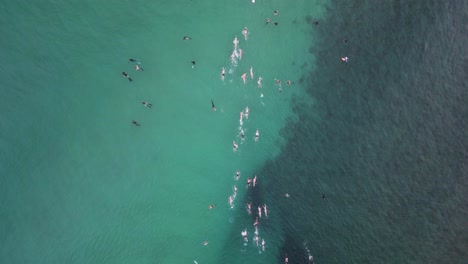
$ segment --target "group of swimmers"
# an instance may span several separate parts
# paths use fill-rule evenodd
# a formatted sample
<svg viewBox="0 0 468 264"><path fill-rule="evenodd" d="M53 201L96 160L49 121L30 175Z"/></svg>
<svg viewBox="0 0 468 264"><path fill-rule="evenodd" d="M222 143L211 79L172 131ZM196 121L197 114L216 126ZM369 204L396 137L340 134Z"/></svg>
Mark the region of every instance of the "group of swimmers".
<svg viewBox="0 0 468 264"><path fill-rule="evenodd" d="M140 65L141 63L136 59L131 58L127 61L130 63L135 63L135 70L138 71L144 71L144 70ZM133 80L127 72L123 71L122 73L123 77L128 79L131 83ZM152 108L152 104L145 101L141 101L142 105L143 105L148 108ZM138 121L133 120L132 121L132 125L139 126L141 125L137 122Z"/></svg>

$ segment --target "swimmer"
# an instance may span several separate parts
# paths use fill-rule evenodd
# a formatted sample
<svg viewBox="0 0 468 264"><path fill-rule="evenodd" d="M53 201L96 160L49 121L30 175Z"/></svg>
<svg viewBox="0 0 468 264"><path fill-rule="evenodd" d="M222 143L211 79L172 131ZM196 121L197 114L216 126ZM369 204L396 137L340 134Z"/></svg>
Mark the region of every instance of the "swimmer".
<svg viewBox="0 0 468 264"><path fill-rule="evenodd" d="M252 4L256 3L255 2L255 0L252 0Z"/></svg>
<svg viewBox="0 0 468 264"><path fill-rule="evenodd" d="M252 79L254 78L253 69L252 65L250 68L250 75Z"/></svg>
<svg viewBox="0 0 468 264"><path fill-rule="evenodd" d="M255 226L259 225L258 224L258 217L256 217L256 219L254 223L252 224Z"/></svg>
<svg viewBox="0 0 468 264"><path fill-rule="evenodd" d="M216 108L214 104L213 100L211 100L212 107L212 111L216 111Z"/></svg>
<svg viewBox="0 0 468 264"><path fill-rule="evenodd" d="M235 184L233 187L234 194L235 192L236 194L238 189L237 188Z"/></svg>
<svg viewBox="0 0 468 264"><path fill-rule="evenodd" d="M257 180L257 176L255 175L253 179L253 187L257 186L256 185Z"/></svg>
<svg viewBox="0 0 468 264"><path fill-rule="evenodd" d="M247 229L246 229L242 231L241 234L243 237L245 242L248 242L248 236L247 238L248 234Z"/></svg>
<svg viewBox="0 0 468 264"><path fill-rule="evenodd" d="M142 71L143 71L145 70L137 65L135 65L135 70Z"/></svg>
<svg viewBox="0 0 468 264"><path fill-rule="evenodd" d="M151 108L152 106L153 105L144 101L140 102L146 107Z"/></svg>
<svg viewBox="0 0 468 264"><path fill-rule="evenodd" d="M248 214L251 214L251 203L249 203L251 202L247 203L247 208Z"/></svg>
<svg viewBox="0 0 468 264"><path fill-rule="evenodd" d="M241 129L240 134L240 135L243 140L245 136L244 133L243 129Z"/></svg>
<svg viewBox="0 0 468 264"><path fill-rule="evenodd" d="M235 55L236 57L235 52L233 52L230 57L231 59L231 63L233 63L234 65L235 61Z"/></svg>
<svg viewBox="0 0 468 264"><path fill-rule="evenodd" d="M242 74L241 78L242 78L244 85L246 82L246 73L245 73L243 74Z"/></svg>
<svg viewBox="0 0 468 264"><path fill-rule="evenodd" d="M342 57L341 60L343 63L347 63L348 61L348 57Z"/></svg>
<svg viewBox="0 0 468 264"><path fill-rule="evenodd" d="M287 79L286 84L288 87L291 83L291 81L289 80L288 81Z"/></svg>
<svg viewBox="0 0 468 264"><path fill-rule="evenodd" d="M198 262L194 260L194 264L198 264Z"/></svg>
<svg viewBox="0 0 468 264"><path fill-rule="evenodd" d="M275 80L277 84L277 85L281 87L281 81L279 79L275 79Z"/></svg>
<svg viewBox="0 0 468 264"><path fill-rule="evenodd" d="M203 244L205 246L209 245L208 244L208 241L204 241Z"/></svg>
<svg viewBox="0 0 468 264"><path fill-rule="evenodd" d="M289 198L291 196L287 193L286 193L283 195L287 198Z"/></svg>
<svg viewBox="0 0 468 264"><path fill-rule="evenodd" d="M288 257L286 253L285 258L285 263L288 263Z"/></svg>
<svg viewBox="0 0 468 264"><path fill-rule="evenodd" d="M236 172L236 181L238 181L240 177L240 172L238 169Z"/></svg>
<svg viewBox="0 0 468 264"><path fill-rule="evenodd" d="M243 50L241 49L239 49L239 55L238 56L241 61L242 58Z"/></svg>
<svg viewBox="0 0 468 264"><path fill-rule="evenodd" d="M283 88L279 87L279 93L282 93L282 89Z"/></svg>
<svg viewBox="0 0 468 264"><path fill-rule="evenodd" d="M258 86L258 88L262 88L262 77L260 76L257 82Z"/></svg>
<svg viewBox="0 0 468 264"><path fill-rule="evenodd" d="M257 235L254 237L254 241L255 241L257 246L258 246L259 238Z"/></svg>
<svg viewBox="0 0 468 264"><path fill-rule="evenodd" d="M268 19L267 17L265 25L266 24L267 24L271 21L269 17Z"/></svg>
<svg viewBox="0 0 468 264"><path fill-rule="evenodd" d="M237 151L238 146L234 140L233 143L233 151Z"/></svg>
<svg viewBox="0 0 468 264"><path fill-rule="evenodd" d="M258 206L258 214L261 219L262 216L262 210L260 206Z"/></svg>
<svg viewBox="0 0 468 264"><path fill-rule="evenodd" d="M247 120L249 115L249 110L248 105L245 109L245 114L244 115L246 118Z"/></svg>
<svg viewBox="0 0 468 264"><path fill-rule="evenodd" d="M319 26L319 22L318 21L314 21L313 24L314 26L318 27Z"/></svg>
<svg viewBox="0 0 468 264"><path fill-rule="evenodd" d="M233 196L230 196L229 199L229 203L232 209L233 205L233 200L234 202Z"/></svg>
<svg viewBox="0 0 468 264"><path fill-rule="evenodd" d="M187 36L185 36L184 35L183 40L191 40L191 37Z"/></svg>
<svg viewBox="0 0 468 264"><path fill-rule="evenodd" d="M277 26L278 24L278 22L274 22L274 25Z"/></svg>
<svg viewBox="0 0 468 264"><path fill-rule="evenodd" d="M195 61L191 61L192 67L193 69L195 67L196 63Z"/></svg>
<svg viewBox="0 0 468 264"><path fill-rule="evenodd" d="M326 198L325 194L322 193L322 199L325 200Z"/></svg>
<svg viewBox="0 0 468 264"><path fill-rule="evenodd" d="M265 251L265 242L263 238L261 243L262 247L262 251Z"/></svg>
<svg viewBox="0 0 468 264"><path fill-rule="evenodd" d="M137 121L133 120L132 123L132 124L136 126L140 126L140 125Z"/></svg>
<svg viewBox="0 0 468 264"><path fill-rule="evenodd" d="M274 11L274 15L277 16L279 15L279 12L275 10Z"/></svg>
<svg viewBox="0 0 468 264"><path fill-rule="evenodd" d="M348 39L346 38L344 38L343 41L344 44L347 44L348 43Z"/></svg>
<svg viewBox="0 0 468 264"><path fill-rule="evenodd" d="M259 135L259 131L257 128L255 135L255 141L258 141Z"/></svg>
<svg viewBox="0 0 468 264"><path fill-rule="evenodd" d="M258 231L258 227L254 227L255 229L254 233L256 233L254 234L258 236L259 232Z"/></svg>
<svg viewBox="0 0 468 264"><path fill-rule="evenodd" d="M234 49L237 49L238 48L238 44L239 42L237 36L238 35L236 35L233 41L234 45Z"/></svg>
<svg viewBox="0 0 468 264"><path fill-rule="evenodd" d="M268 217L267 211L267 207L265 203L263 206L264 212L266 217Z"/></svg>
<svg viewBox="0 0 468 264"><path fill-rule="evenodd" d="M243 237L247 237L248 234L247 229L244 229L241 233L241 234Z"/></svg>
<svg viewBox="0 0 468 264"><path fill-rule="evenodd" d="M245 40L247 40L248 36L248 30L246 26L242 31L243 37L244 35Z"/></svg>
<svg viewBox="0 0 468 264"><path fill-rule="evenodd" d="M130 58L128 62L134 62L138 64L139 64L141 63L137 60L139 59L136 59Z"/></svg>
<svg viewBox="0 0 468 264"><path fill-rule="evenodd" d="M247 188L251 185L252 181L252 179L248 178L247 181Z"/></svg>
<svg viewBox="0 0 468 264"><path fill-rule="evenodd" d="M122 72L122 75L130 81L133 81L131 77L125 72Z"/></svg>
<svg viewBox="0 0 468 264"><path fill-rule="evenodd" d="M214 208L216 204L212 205L209 205L208 207L210 210Z"/></svg>
<svg viewBox="0 0 468 264"><path fill-rule="evenodd" d="M225 76L225 69L223 66L221 73L221 79L224 80Z"/></svg>

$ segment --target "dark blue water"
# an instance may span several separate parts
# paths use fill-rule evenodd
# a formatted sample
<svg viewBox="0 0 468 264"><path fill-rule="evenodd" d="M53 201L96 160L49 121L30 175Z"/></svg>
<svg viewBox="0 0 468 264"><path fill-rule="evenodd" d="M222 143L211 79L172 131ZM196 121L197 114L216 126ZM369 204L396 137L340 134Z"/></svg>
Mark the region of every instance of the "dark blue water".
<svg viewBox="0 0 468 264"><path fill-rule="evenodd" d="M277 199L287 192L292 196L278 201L276 210L280 210L282 230L278 230L278 240L284 241L282 251L277 263L283 263L285 254L289 255L289 263L307 263L304 242L311 251L316 263L467 263L468 236L466 230L468 188L467 183L468 161L468 97L467 2L463 1L333 1L327 18L314 25L315 18L307 17L310 27L319 37L319 45L309 51L317 56L318 68L300 80L315 101L312 106L301 98L296 98L296 110L300 117L298 122L292 122L283 132L290 140L279 157L266 165L261 174L273 178L264 189L261 197L250 198L267 201ZM346 65L339 60L346 55L350 58Z"/></svg>

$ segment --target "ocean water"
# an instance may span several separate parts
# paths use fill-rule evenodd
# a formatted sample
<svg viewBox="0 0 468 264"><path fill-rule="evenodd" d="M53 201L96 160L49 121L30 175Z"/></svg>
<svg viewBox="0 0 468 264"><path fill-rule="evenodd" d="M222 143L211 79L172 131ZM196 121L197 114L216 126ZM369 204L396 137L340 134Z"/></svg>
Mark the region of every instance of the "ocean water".
<svg viewBox="0 0 468 264"><path fill-rule="evenodd" d="M255 1L225 1L207 2L85 1L66 3L48 0L35 3L20 1L0 3L1 63L0 170L0 263L263 263L283 263L287 253L290 263L308 263L308 253L314 256L315 263L464 263L467 258L466 208L467 139L467 73L466 26L467 4L462 1L443 3L436 1ZM268 204L268 217L259 218L258 236L266 241L265 251L253 241L257 206ZM233 63L229 62L235 35L244 54ZM144 71L136 71L127 58L137 58ZM246 188L246 179L258 176L258 186ZM249 118L239 122L239 113L249 106ZM235 185L238 189L232 208L228 201ZM243 39L242 28L249 27L248 40ZM129 72L133 83L122 77L121 71ZM244 244L241 231L248 230L248 242ZM263 88L257 88L257 77L263 77ZM247 214L246 203L252 203L252 214ZM142 100L152 103L152 109L142 106ZM342 56L349 56L347 65L339 61ZM226 68L225 80L221 80L221 67ZM239 149L233 152L232 141L238 142ZM254 80L248 75L251 65L254 70ZM247 73L246 85L242 83L241 74ZM235 180L236 169L241 171L240 180ZM256 129L261 133L258 141L254 141ZM282 80L281 94L275 79ZM142 126L133 126L130 121L137 120ZM218 109L211 111L211 99ZM185 34L193 38L183 42ZM242 127L245 139L238 134Z"/></svg>

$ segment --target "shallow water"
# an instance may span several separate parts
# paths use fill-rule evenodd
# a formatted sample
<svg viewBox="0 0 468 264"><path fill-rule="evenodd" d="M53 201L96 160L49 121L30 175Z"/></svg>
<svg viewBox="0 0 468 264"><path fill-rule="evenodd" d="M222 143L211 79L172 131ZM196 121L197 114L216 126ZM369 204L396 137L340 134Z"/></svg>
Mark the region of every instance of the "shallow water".
<svg viewBox="0 0 468 264"><path fill-rule="evenodd" d="M3 92L0 123L1 243L0 261L7 263L172 263L189 262L208 263L283 262L286 253L292 263L306 263L305 246L311 250L316 263L406 262L411 263L438 262L463 263L466 238L462 231L467 209L462 201L466 194L466 84L463 71L466 67L465 37L460 27L466 6L463 2L392 3L355 2L351 3L312 1L289 3L276 1L212 2L167 2L121 1L117 4L88 2L64 3L53 1L39 4L17 1L2 4L0 26L3 37L0 55ZM250 201L254 210L266 202L270 216L260 218L259 236L267 241L265 251L253 244L255 214L249 215L244 207ZM229 61L236 34L244 53L235 68ZM239 112L250 107L250 116L242 121L246 140L239 138ZM253 66L255 76L244 85L239 77ZM245 188L245 180L256 174L260 183L254 188ZM234 184L239 189L232 209L228 202ZM139 73L127 59L138 58L144 71ZM247 227L250 241L244 246L240 232ZM135 81L129 83L120 72L127 71ZM246 25L249 30L248 40L244 40L241 31ZM351 61L344 66L338 58L347 55ZM257 76L263 77L263 89L256 87ZM221 67L227 68L225 81L220 80ZM151 110L141 105L142 99L153 104ZM282 80L281 95L274 78ZM217 112L211 111L210 99L215 101ZM241 179L235 181L235 170L241 170ZM232 141L239 143L239 150L232 151ZM261 132L258 142L254 140L256 128ZM192 41L182 41L184 35L192 36ZM130 125L136 119L141 127ZM294 85L284 85L289 78ZM267 16L273 21L265 25Z"/></svg>

